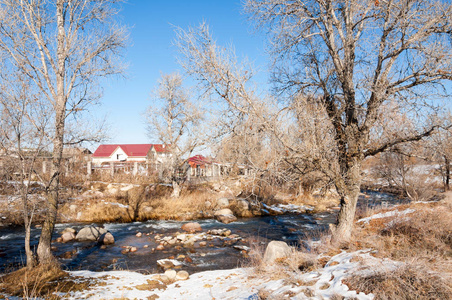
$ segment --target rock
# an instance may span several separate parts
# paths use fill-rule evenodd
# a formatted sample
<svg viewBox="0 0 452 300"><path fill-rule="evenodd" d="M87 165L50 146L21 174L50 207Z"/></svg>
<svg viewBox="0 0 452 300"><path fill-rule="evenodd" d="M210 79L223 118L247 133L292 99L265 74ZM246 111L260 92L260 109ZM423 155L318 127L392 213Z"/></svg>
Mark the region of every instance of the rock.
<svg viewBox="0 0 452 300"><path fill-rule="evenodd" d="M292 250L287 244L287 243L280 241L271 241L267 246L263 259L264 263L270 264L274 263L277 259L285 258L290 256L292 252Z"/></svg>
<svg viewBox="0 0 452 300"><path fill-rule="evenodd" d="M193 233L194 232L198 231L202 231L202 229L199 223L195 222L188 222L190 223L183 224L181 228L182 230Z"/></svg>
<svg viewBox="0 0 452 300"><path fill-rule="evenodd" d="M160 245L157 246L156 249L157 250L159 251L164 250L164 246L160 244Z"/></svg>
<svg viewBox="0 0 452 300"><path fill-rule="evenodd" d="M137 247L133 246L131 248L130 246L129 252L136 252L137 251Z"/></svg>
<svg viewBox="0 0 452 300"><path fill-rule="evenodd" d="M213 204L209 201L205 201L204 207L205 205L206 208L210 208L212 205Z"/></svg>
<svg viewBox="0 0 452 300"><path fill-rule="evenodd" d="M213 235L229 237L227 236L231 235L231 230L229 230L225 228L221 229L216 229L210 230L206 233Z"/></svg>
<svg viewBox="0 0 452 300"><path fill-rule="evenodd" d="M162 260L157 260L157 264L161 267L166 270L169 269L174 268L176 266L182 265L180 264L182 263L176 260L164 259L160 259Z"/></svg>
<svg viewBox="0 0 452 300"><path fill-rule="evenodd" d="M61 237L63 243L64 243L74 240L76 236L74 236L76 235L72 232L66 231L68 232L64 232Z"/></svg>
<svg viewBox="0 0 452 300"><path fill-rule="evenodd" d="M214 216L225 215L233 215L233 213L230 209L226 208L225 208L223 209L222 209L215 211Z"/></svg>
<svg viewBox="0 0 452 300"><path fill-rule="evenodd" d="M103 245L110 245L115 243L115 241L114 236L109 232L105 232L107 233L102 234L99 238L98 242Z"/></svg>
<svg viewBox="0 0 452 300"><path fill-rule="evenodd" d="M250 210L251 206L249 202L245 199L243 199L239 198L238 200L237 198L236 204L234 208L234 212L237 216L244 217L251 217L253 216L253 212Z"/></svg>
<svg viewBox="0 0 452 300"><path fill-rule="evenodd" d="M179 254L181 255L178 255L176 259L180 261L183 261L185 259L185 255Z"/></svg>
<svg viewBox="0 0 452 300"><path fill-rule="evenodd" d="M228 199L223 197L224 198L221 198L217 199L216 203L218 207L223 208L225 208L229 206L229 201Z"/></svg>
<svg viewBox="0 0 452 300"><path fill-rule="evenodd" d="M187 280L189 277L189 273L186 271L178 271L175 279L178 280Z"/></svg>
<svg viewBox="0 0 452 300"><path fill-rule="evenodd" d="M216 211L214 215L217 220L223 223L228 224L228 223L236 221L237 219L233 214L233 213L230 209L224 208L226 209L223 209Z"/></svg>
<svg viewBox="0 0 452 300"><path fill-rule="evenodd" d="M74 204L71 204L69 207L69 208L71 212L75 212L77 210L78 206Z"/></svg>
<svg viewBox="0 0 452 300"><path fill-rule="evenodd" d="M250 208L250 204L246 199L242 199L240 198L238 199L237 200L237 208L240 210L248 211Z"/></svg>
<svg viewBox="0 0 452 300"><path fill-rule="evenodd" d="M57 243L62 243L63 241L61 237L58 237L56 240Z"/></svg>
<svg viewBox="0 0 452 300"><path fill-rule="evenodd" d="M142 233L140 232L139 231L136 235L136 237L142 237Z"/></svg>
<svg viewBox="0 0 452 300"><path fill-rule="evenodd" d="M207 246L207 242L203 241L202 240L199 244L199 246L203 247Z"/></svg>
<svg viewBox="0 0 452 300"><path fill-rule="evenodd" d="M63 234L67 232L70 232L74 234L76 233L76 230L72 228L68 227L66 228L62 231L62 235Z"/></svg>
<svg viewBox="0 0 452 300"><path fill-rule="evenodd" d="M180 234L176 236L177 240L179 240L183 242L187 239L187 238L186 234Z"/></svg>
<svg viewBox="0 0 452 300"><path fill-rule="evenodd" d="M192 238L190 238L190 239L184 242L183 246L186 248L190 248L194 246L196 240Z"/></svg>
<svg viewBox="0 0 452 300"><path fill-rule="evenodd" d="M97 241L101 235L107 233L107 230L103 228L92 226L87 226L80 230L78 234L76 235L76 239L79 241Z"/></svg>
<svg viewBox="0 0 452 300"><path fill-rule="evenodd" d="M164 275L168 277L169 280L174 281L176 279L177 273L175 270L166 270L164 274Z"/></svg>

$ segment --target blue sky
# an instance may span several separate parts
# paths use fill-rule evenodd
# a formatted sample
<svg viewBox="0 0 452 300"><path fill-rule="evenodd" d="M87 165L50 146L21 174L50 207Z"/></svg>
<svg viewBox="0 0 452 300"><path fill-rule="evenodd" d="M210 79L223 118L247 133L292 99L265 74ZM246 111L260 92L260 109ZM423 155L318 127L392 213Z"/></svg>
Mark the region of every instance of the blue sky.
<svg viewBox="0 0 452 300"><path fill-rule="evenodd" d="M109 143L157 143L159 140L151 139L146 135L143 113L151 103L151 91L156 85L161 73L170 73L176 71L184 72L176 63L177 49L171 44L175 37L174 26L185 28L189 26L196 26L205 21L209 24L213 35L219 44L224 45L233 44L239 57L247 56L264 74L261 78L265 78L265 73L267 61L263 35L255 33L242 10L241 0L177 0L173 1L153 0L129 0L123 7L121 14L122 22L130 28L130 45L126 50L124 60L129 66L126 72L126 78L111 79L103 85L104 93L100 106L95 114L106 114L111 129Z"/></svg>

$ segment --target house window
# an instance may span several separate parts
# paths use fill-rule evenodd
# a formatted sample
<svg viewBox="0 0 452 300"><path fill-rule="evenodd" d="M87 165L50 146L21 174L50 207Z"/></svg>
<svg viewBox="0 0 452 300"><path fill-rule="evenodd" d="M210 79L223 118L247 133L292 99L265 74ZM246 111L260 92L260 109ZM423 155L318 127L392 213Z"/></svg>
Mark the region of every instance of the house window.
<svg viewBox="0 0 452 300"><path fill-rule="evenodd" d="M120 158L120 154L117 154L117 160L121 159Z"/></svg>

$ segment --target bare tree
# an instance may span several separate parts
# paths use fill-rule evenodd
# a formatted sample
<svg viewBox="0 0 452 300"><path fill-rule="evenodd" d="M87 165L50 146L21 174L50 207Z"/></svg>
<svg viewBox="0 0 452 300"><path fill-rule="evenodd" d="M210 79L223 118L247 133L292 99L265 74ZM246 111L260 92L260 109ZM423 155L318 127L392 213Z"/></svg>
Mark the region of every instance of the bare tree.
<svg viewBox="0 0 452 300"><path fill-rule="evenodd" d="M334 140L332 161L325 163L321 157L312 161L332 180L341 198L341 208L336 226L332 228L334 241L346 241L350 239L361 180L361 164L364 158L380 153L400 143L419 140L433 133L438 124L430 122L428 115L436 112L439 104L434 101L449 94L444 82L452 79L452 54L450 50L450 34L452 30L452 4L442 1L426 1L398 0L378 1L350 0L346 1L320 0L291 1L286 0L247 0L246 9L252 16L258 27L266 29L271 39L271 49L274 56L274 78L277 91L290 97L297 94L308 95L324 109ZM410 117L418 120L413 131L370 143L376 125L387 101L394 101Z"/></svg>
<svg viewBox="0 0 452 300"><path fill-rule="evenodd" d="M4 71L0 76L0 146L5 151L3 160L8 160L13 166L9 171L9 175L18 174L19 178L15 177L12 179L19 181L14 183L17 192L20 196L23 206L23 213L25 232L25 245L26 263L29 268L34 266L36 262L34 254L30 246L31 228L35 210L35 203L29 199L30 183L32 177L37 175L35 169L37 166L37 160L40 155L41 151L45 149L48 141L46 136L49 120L43 112L43 107L39 100L39 93L33 90L33 86L28 82L23 74L12 68L13 72L9 73Z"/></svg>
<svg viewBox="0 0 452 300"><path fill-rule="evenodd" d="M153 93L153 103L147 110L146 115L148 134L150 138L156 138L171 149L170 156L161 165L165 170L173 186L173 197L179 197L180 194L179 179L178 173L183 166L186 158L191 155L194 150L203 146L206 140L206 136L201 125L203 114L200 109L192 103L188 92L183 86L183 81L180 73L174 73L170 74L162 74L161 78L156 89Z"/></svg>
<svg viewBox="0 0 452 300"><path fill-rule="evenodd" d="M53 124L50 135L52 142L53 153L51 175L47 188L47 210L37 251L38 259L40 264L50 263L53 259L50 246L57 214L62 154L65 137L65 123L68 117L82 111L100 97L100 90L96 83L98 78L121 72L122 68L115 59L125 42L125 30L114 21L118 10L115 1L73 0L41 1L21 0L1 0L0 5L1 24L0 29L0 47L21 72L30 78L48 102L51 110L47 113L52 116Z"/></svg>

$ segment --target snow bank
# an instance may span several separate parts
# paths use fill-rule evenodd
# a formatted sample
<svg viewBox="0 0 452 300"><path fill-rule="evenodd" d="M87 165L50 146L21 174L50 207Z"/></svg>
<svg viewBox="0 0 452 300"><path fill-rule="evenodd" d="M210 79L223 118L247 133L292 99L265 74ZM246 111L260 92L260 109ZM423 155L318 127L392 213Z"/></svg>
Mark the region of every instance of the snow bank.
<svg viewBox="0 0 452 300"><path fill-rule="evenodd" d="M193 274L185 281L178 281L167 286L161 285L157 287L147 289L143 287L156 280L156 275L144 275L139 273L126 271L95 272L87 271L74 271L69 274L77 281L89 280L91 284L88 290L81 291L71 291L65 294L60 292L59 295L68 299L146 299L153 296L157 296L161 299L194 299L198 300L207 299L240 299L244 300L259 299L259 291L273 297L283 297L289 295L288 299L328 299L335 295L362 300L373 299L374 295L370 294L358 293L349 289L342 281L348 276L359 274L364 275L380 268L394 268L397 264L390 260L384 260L373 257L370 250L361 250L351 253L343 252L331 258L324 268L307 273L295 272L290 276L290 280L284 279L272 280L265 276L253 274L253 269L247 268L241 268L229 270L223 270L209 271Z"/></svg>

